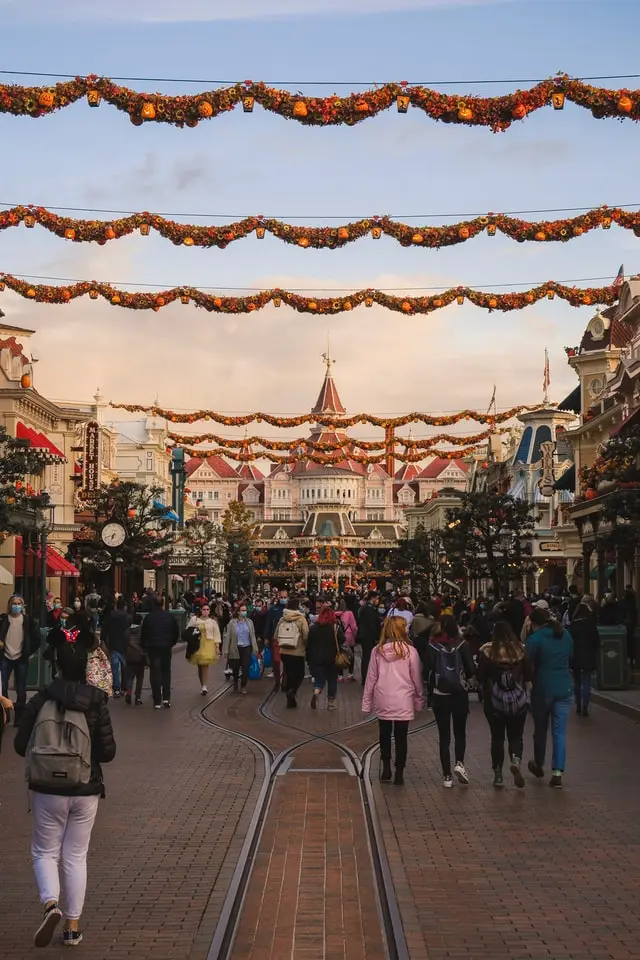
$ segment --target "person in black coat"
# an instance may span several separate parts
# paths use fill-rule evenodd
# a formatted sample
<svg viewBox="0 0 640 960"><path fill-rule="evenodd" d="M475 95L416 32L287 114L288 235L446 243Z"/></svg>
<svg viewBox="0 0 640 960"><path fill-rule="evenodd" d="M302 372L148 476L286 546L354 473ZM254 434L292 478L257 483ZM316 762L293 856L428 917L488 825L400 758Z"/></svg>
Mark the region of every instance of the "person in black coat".
<svg viewBox="0 0 640 960"><path fill-rule="evenodd" d="M16 693L15 716L15 723L18 724L27 699L27 677L29 658L38 651L41 643L41 636L35 620L26 613L24 602L20 596L13 595L9 599L6 614L0 615L0 668L2 687L5 697L8 692L10 678L13 672Z"/></svg>
<svg viewBox="0 0 640 960"><path fill-rule="evenodd" d="M306 650L306 656L313 679L314 687L310 708L316 709L318 697L326 684L328 700L327 705L328 710L335 710L338 679L340 670L336 664L336 657L345 640L344 630L338 620L331 604L327 603L321 608L317 621L310 627Z"/></svg>
<svg viewBox="0 0 640 960"><path fill-rule="evenodd" d="M171 684L172 650L180 638L177 617L162 608L162 601L160 597L156 597L154 610L146 616L142 624L141 637L141 645L147 656L149 662L152 693L155 709L170 708Z"/></svg>
<svg viewBox="0 0 640 960"><path fill-rule="evenodd" d="M116 753L116 746L107 705L107 696L103 691L86 683L87 649L79 640L76 631L70 631L56 652L56 659L61 676L32 698L25 708L14 741L15 750L21 756L26 756L39 712L48 701L55 701L63 711L77 711L85 716L90 739L90 773L88 782L72 786L61 779L59 785L44 787L30 786L30 799L33 817L33 837L31 849L40 899L44 907L44 913L34 939L35 946L42 947L49 945L63 914L59 906L61 870L65 881L65 923L63 938L65 945L77 945L83 939L80 924L86 890L86 858L100 798L105 796L101 764L112 761Z"/></svg>
<svg viewBox="0 0 640 960"><path fill-rule="evenodd" d="M571 665L573 673L576 708L578 715L588 716L591 688L591 676L597 667L597 659L600 642L600 637L593 612L587 604L580 603L574 613L573 618L567 629L573 638L573 653Z"/></svg>
<svg viewBox="0 0 640 960"><path fill-rule="evenodd" d="M378 595L376 591L371 591L367 597L367 601L360 609L358 616L358 628L357 641L361 646L362 654L361 669L362 685L365 686L367 672L371 655L380 638L381 626L381 620L376 605Z"/></svg>

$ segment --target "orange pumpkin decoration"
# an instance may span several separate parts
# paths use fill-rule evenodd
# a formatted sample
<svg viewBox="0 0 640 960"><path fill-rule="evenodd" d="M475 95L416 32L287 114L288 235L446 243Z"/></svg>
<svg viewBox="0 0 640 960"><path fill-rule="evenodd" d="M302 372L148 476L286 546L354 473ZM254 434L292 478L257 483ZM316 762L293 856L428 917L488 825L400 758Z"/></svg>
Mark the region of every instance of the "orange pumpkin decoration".
<svg viewBox="0 0 640 960"><path fill-rule="evenodd" d="M349 240L349 230L345 227L340 227L338 230L338 239L343 240Z"/></svg>
<svg viewBox="0 0 640 960"><path fill-rule="evenodd" d="M465 106L461 106L458 111L458 119L461 121L466 122L470 121L473 117L473 112L470 107Z"/></svg>
<svg viewBox="0 0 640 960"><path fill-rule="evenodd" d="M310 242L308 238L304 237L302 237L297 240L298 245L304 248L308 247Z"/></svg>
<svg viewBox="0 0 640 960"><path fill-rule="evenodd" d="M315 301L311 300L308 304L308 308L313 311L315 311L316 310L318 305Z"/></svg>
<svg viewBox="0 0 640 960"><path fill-rule="evenodd" d="M66 228L64 232L64 237L69 240L74 240L76 235L75 230L74 228Z"/></svg>
<svg viewBox="0 0 640 960"><path fill-rule="evenodd" d="M306 118L308 114L307 106L305 102L301 100L299 100L294 103L293 112L293 116L299 118Z"/></svg>
<svg viewBox="0 0 640 960"><path fill-rule="evenodd" d="M355 112L360 113L365 113L369 112L369 105L367 101L363 99L360 99L355 102L354 107Z"/></svg>
<svg viewBox="0 0 640 960"><path fill-rule="evenodd" d="M40 107L46 108L50 108L53 106L55 97L52 90L42 90L39 95L38 99L38 103Z"/></svg>
<svg viewBox="0 0 640 960"><path fill-rule="evenodd" d="M183 244L187 246L193 246L194 244L194 239L190 236L185 236L183 240Z"/></svg>
<svg viewBox="0 0 640 960"><path fill-rule="evenodd" d="M424 240L424 236L420 233L418 232L413 235L411 239L412 243L417 244L422 244Z"/></svg>
<svg viewBox="0 0 640 960"><path fill-rule="evenodd" d="M630 113L633 108L633 102L630 97L625 95L620 98L617 103L618 110L623 113Z"/></svg>
<svg viewBox="0 0 640 960"><path fill-rule="evenodd" d="M214 301L214 305L217 309L218 308L222 307L223 302L221 298L215 298Z"/></svg>
<svg viewBox="0 0 640 960"><path fill-rule="evenodd" d="M495 297L491 297L488 302L488 304L490 309L494 309L497 307L498 303L497 299Z"/></svg>
<svg viewBox="0 0 640 960"><path fill-rule="evenodd" d="M104 235L104 239L109 240L114 239L116 235L113 226L109 226L105 228Z"/></svg>
<svg viewBox="0 0 640 960"><path fill-rule="evenodd" d="M584 304L589 305L591 304L592 300L591 296L587 294L585 294L582 299Z"/></svg>
<svg viewBox="0 0 640 960"><path fill-rule="evenodd" d="M532 303L534 300L534 295L530 293L526 293L524 298L526 303Z"/></svg>
<svg viewBox="0 0 640 960"><path fill-rule="evenodd" d="M443 300L440 298L436 298L433 302L433 306L437 308L439 308L443 306Z"/></svg>
<svg viewBox="0 0 640 960"><path fill-rule="evenodd" d="M163 297L157 297L155 302L156 306L160 307L164 306L166 301Z"/></svg>
<svg viewBox="0 0 640 960"><path fill-rule="evenodd" d="M350 301L346 300L343 305L343 309L346 311L350 311L352 309L352 305Z"/></svg>
<svg viewBox="0 0 640 960"><path fill-rule="evenodd" d="M95 89L92 89L87 91L87 101L89 106L94 108L99 106L101 101L101 95L99 91Z"/></svg>
<svg viewBox="0 0 640 960"><path fill-rule="evenodd" d="M223 238L225 242L232 242L235 238L235 233L233 232L228 232L224 234Z"/></svg>
<svg viewBox="0 0 640 960"><path fill-rule="evenodd" d="M565 93L562 91L557 91L552 94L552 105L555 110L562 110L564 106L565 100Z"/></svg>
<svg viewBox="0 0 640 960"><path fill-rule="evenodd" d="M596 498L597 496L597 492L596 490L592 488L588 488L585 492L585 498L588 500L592 500Z"/></svg>
<svg viewBox="0 0 640 960"><path fill-rule="evenodd" d="M115 305L119 304L121 301L119 294L115 293L111 298L111 303Z"/></svg>
<svg viewBox="0 0 640 960"><path fill-rule="evenodd" d="M189 296L185 295L181 295L181 303L187 305L185 304L189 304L190 300Z"/></svg>
<svg viewBox="0 0 640 960"><path fill-rule="evenodd" d="M546 240L546 234L542 231L538 231L535 235L534 239L541 242Z"/></svg>
<svg viewBox="0 0 640 960"><path fill-rule="evenodd" d="M34 288L29 288L27 291L27 297L31 298L35 298L36 294L36 292Z"/></svg>
<svg viewBox="0 0 640 960"><path fill-rule="evenodd" d="M584 232L583 228L579 226L575 226L572 231L574 236L581 236Z"/></svg>
<svg viewBox="0 0 640 960"><path fill-rule="evenodd" d="M22 388L27 389L31 388L31 378L30 374L25 372L22 375L20 383Z"/></svg>
<svg viewBox="0 0 640 960"><path fill-rule="evenodd" d="M247 305L247 309L250 313L251 312L255 311L257 309L257 305L253 302L249 302Z"/></svg>
<svg viewBox="0 0 640 960"><path fill-rule="evenodd" d="M198 106L198 112L201 117L206 118L211 117L213 113L213 108L211 103L205 100L200 102Z"/></svg>
<svg viewBox="0 0 640 960"><path fill-rule="evenodd" d="M458 234L460 238L464 240L468 239L470 235L470 231L468 227L464 226L459 229Z"/></svg>
<svg viewBox="0 0 640 960"><path fill-rule="evenodd" d="M155 106L152 102L144 102L141 108L140 115L144 120L152 120L156 118L156 110Z"/></svg>
<svg viewBox="0 0 640 960"><path fill-rule="evenodd" d="M527 108L525 104L519 103L513 108L512 113L512 117L515 119L523 119L527 114Z"/></svg>
<svg viewBox="0 0 640 960"><path fill-rule="evenodd" d="M412 309L412 305L408 301L404 301L401 306L402 311L406 313L410 313Z"/></svg>
<svg viewBox="0 0 640 960"><path fill-rule="evenodd" d="M69 301L71 298L71 293L69 289L65 288L60 292L64 301Z"/></svg>
<svg viewBox="0 0 640 960"><path fill-rule="evenodd" d="M374 226L371 230L371 235L373 239L380 239L382 232L382 228L378 226Z"/></svg>
<svg viewBox="0 0 640 960"><path fill-rule="evenodd" d="M373 298L369 297L366 297L364 303L365 303L365 307L369 308L373 306Z"/></svg>

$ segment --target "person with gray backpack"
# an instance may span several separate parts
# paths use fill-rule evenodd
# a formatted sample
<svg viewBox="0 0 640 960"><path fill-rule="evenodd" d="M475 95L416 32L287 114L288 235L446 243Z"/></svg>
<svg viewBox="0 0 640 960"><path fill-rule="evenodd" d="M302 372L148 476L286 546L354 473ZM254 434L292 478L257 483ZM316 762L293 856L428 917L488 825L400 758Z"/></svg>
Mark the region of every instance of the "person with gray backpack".
<svg viewBox="0 0 640 960"><path fill-rule="evenodd" d="M63 915L60 905L60 874L64 884L64 918L63 943L69 946L78 946L83 938L80 924L87 884L87 854L100 799L105 796L101 764L114 760L116 748L105 692L86 683L87 657L88 651L79 628L60 630L56 658L59 677L28 701L13 742L16 752L26 759L26 777L29 787L33 822L32 855L37 886L44 913L34 938L35 947L48 946Z"/></svg>

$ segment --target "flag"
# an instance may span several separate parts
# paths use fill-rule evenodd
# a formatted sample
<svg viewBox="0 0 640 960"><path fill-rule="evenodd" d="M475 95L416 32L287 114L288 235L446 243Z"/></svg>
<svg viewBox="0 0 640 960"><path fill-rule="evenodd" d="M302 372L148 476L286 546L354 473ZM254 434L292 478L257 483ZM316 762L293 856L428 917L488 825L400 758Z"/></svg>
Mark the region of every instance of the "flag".
<svg viewBox="0 0 640 960"><path fill-rule="evenodd" d="M624 265L621 265L618 271L617 275L612 284L613 287L618 287L623 285L625 279L624 274Z"/></svg>
<svg viewBox="0 0 640 960"><path fill-rule="evenodd" d="M545 362L544 366L543 387L543 392L546 400L548 390L550 383L550 368L548 350L549 349L545 348Z"/></svg>

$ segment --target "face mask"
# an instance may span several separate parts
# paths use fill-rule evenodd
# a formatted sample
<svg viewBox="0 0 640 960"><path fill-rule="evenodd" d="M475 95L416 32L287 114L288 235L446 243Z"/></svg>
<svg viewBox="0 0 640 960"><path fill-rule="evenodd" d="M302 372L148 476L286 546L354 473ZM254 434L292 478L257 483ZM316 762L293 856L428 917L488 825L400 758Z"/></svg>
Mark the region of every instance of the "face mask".
<svg viewBox="0 0 640 960"><path fill-rule="evenodd" d="M22 611L22 605L20 604L12 604L11 609L12 614L17 615L18 615L23 612Z"/></svg>
<svg viewBox="0 0 640 960"><path fill-rule="evenodd" d="M239 612L239 616L242 618L246 618L247 616L247 610L242 610Z"/></svg>
<svg viewBox="0 0 640 960"><path fill-rule="evenodd" d="M287 600L286 598L280 598L280 603L283 607L286 604Z"/></svg>
<svg viewBox="0 0 640 960"><path fill-rule="evenodd" d="M67 620L67 618L66 617L62 617L61 616L60 621L62 627L66 626Z"/></svg>
<svg viewBox="0 0 640 960"><path fill-rule="evenodd" d="M81 608L81 604L80 601L75 601L74 604L74 608L77 610Z"/></svg>
<svg viewBox="0 0 640 960"><path fill-rule="evenodd" d="M61 603L54 603L53 605L53 609L56 610L61 609Z"/></svg>

